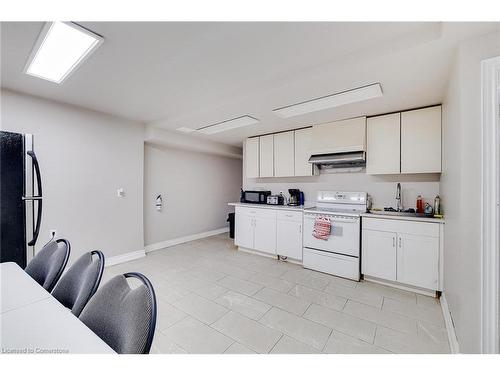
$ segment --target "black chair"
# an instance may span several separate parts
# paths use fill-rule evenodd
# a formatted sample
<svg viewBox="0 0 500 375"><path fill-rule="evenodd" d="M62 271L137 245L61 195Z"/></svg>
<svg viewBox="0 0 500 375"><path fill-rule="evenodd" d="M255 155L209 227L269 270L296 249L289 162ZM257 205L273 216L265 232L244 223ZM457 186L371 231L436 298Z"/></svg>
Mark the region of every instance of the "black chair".
<svg viewBox="0 0 500 375"><path fill-rule="evenodd" d="M84 254L75 262L61 278L52 291L52 295L57 299L65 306L70 309L75 316L79 316L81 312L90 299L98 289L104 269L105 260L102 251L92 251Z"/></svg>
<svg viewBox="0 0 500 375"><path fill-rule="evenodd" d="M70 242L64 239L50 240L36 255L25 268L26 273L27 273L44 288L48 291L51 292L61 276L67 264L70 254Z"/></svg>
<svg viewBox="0 0 500 375"><path fill-rule="evenodd" d="M156 323L157 307L155 292L149 280L143 274L132 272L116 276L103 285L90 300L80 315L80 320L85 324L114 350L121 354L149 354L154 335ZM128 278L133 278L142 282L139 287L132 289L129 285Z"/></svg>

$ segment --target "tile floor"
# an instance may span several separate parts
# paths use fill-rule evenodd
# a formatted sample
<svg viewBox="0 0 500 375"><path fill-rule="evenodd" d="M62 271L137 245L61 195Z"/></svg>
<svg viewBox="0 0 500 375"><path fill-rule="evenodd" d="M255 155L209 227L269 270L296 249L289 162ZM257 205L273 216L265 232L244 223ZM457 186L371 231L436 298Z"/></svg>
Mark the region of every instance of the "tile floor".
<svg viewBox="0 0 500 375"><path fill-rule="evenodd" d="M203 239L152 252L142 259L106 268L102 283L115 275L129 271L142 272L152 281L158 302L158 318L152 353L450 353L440 305L437 299L368 282L356 282L305 269L298 265L237 251L231 239L225 234Z"/></svg>

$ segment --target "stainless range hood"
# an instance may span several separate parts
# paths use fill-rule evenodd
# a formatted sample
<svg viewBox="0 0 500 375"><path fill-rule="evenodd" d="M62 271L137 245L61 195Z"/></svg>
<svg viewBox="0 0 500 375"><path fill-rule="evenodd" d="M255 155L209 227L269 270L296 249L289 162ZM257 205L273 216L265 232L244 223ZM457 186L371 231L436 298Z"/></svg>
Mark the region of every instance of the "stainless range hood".
<svg viewBox="0 0 500 375"><path fill-rule="evenodd" d="M349 152L329 154L316 155L312 155L309 160L309 164L310 163L317 166L321 169L346 168L360 168L366 166L366 154L363 150L358 152Z"/></svg>
<svg viewBox="0 0 500 375"><path fill-rule="evenodd" d="M312 128L309 163L315 165L320 169L349 169L349 171L358 171L366 165L366 117L356 118L318 125L314 125Z"/></svg>

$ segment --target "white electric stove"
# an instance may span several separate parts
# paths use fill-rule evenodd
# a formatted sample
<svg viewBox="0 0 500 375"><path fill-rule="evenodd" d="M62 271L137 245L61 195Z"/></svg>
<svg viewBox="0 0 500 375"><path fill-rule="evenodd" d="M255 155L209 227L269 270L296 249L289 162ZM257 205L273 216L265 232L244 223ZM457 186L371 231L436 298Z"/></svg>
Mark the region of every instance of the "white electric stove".
<svg viewBox="0 0 500 375"><path fill-rule="evenodd" d="M316 207L304 209L304 227L303 267L358 281L360 277L360 247L361 213L367 212L367 192L318 191L317 196ZM331 225L331 233L327 239L319 239L313 236L314 224L317 217L329 218Z"/></svg>

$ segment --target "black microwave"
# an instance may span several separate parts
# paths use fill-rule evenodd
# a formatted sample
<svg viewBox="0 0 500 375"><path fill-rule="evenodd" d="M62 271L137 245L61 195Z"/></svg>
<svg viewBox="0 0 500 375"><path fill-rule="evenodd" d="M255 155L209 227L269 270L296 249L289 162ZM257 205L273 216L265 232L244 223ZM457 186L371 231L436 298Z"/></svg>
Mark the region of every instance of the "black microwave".
<svg viewBox="0 0 500 375"><path fill-rule="evenodd" d="M246 191L242 190L241 193L241 197L240 202L244 203L263 204L267 204L267 197L271 195L271 191Z"/></svg>

